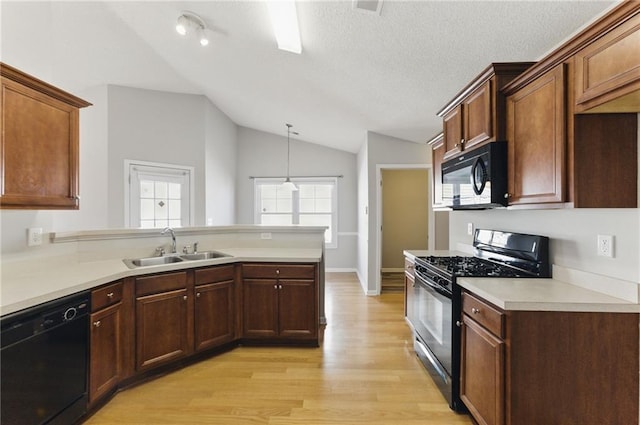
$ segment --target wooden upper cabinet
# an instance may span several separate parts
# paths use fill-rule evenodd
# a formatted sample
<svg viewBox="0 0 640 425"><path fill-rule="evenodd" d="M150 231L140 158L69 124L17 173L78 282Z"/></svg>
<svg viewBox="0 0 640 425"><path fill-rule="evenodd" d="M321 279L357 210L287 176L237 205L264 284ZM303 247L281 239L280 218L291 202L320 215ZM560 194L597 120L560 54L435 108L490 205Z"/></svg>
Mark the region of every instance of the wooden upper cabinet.
<svg viewBox="0 0 640 425"><path fill-rule="evenodd" d="M27 209L79 209L79 109L91 104L5 64L0 63L1 82L0 99L1 108L0 127L0 208Z"/></svg>
<svg viewBox="0 0 640 425"><path fill-rule="evenodd" d="M565 104L565 65L559 65L553 70L545 74L518 90L507 98L508 179L509 205L557 202L565 202L566 113Z"/></svg>
<svg viewBox="0 0 640 425"><path fill-rule="evenodd" d="M444 159L449 159L468 149L496 140L505 140L505 98L501 92L501 88L534 64L530 62L522 63L492 63L437 114L443 119Z"/></svg>
<svg viewBox="0 0 640 425"><path fill-rule="evenodd" d="M578 52L575 56L575 90L576 112L640 112L640 10L636 10L636 14Z"/></svg>
<svg viewBox="0 0 640 425"><path fill-rule="evenodd" d="M464 149L468 149L485 141L493 139L492 110L492 97L491 93L492 79L484 83L462 102L464 114L463 120L464 134Z"/></svg>
<svg viewBox="0 0 640 425"><path fill-rule="evenodd" d="M444 155L443 159L451 157L462 151L463 147L463 118L462 105L459 105L443 116Z"/></svg>

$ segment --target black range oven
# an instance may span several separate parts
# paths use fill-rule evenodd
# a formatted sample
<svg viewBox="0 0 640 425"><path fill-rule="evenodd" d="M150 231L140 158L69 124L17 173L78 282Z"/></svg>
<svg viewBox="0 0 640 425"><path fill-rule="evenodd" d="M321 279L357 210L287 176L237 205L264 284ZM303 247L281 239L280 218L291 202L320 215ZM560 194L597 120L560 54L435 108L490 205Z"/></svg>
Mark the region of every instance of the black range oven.
<svg viewBox="0 0 640 425"><path fill-rule="evenodd" d="M456 282L457 277L476 277L525 278L550 277L548 238L541 236L477 229L474 236L474 256L443 256L415 257L415 269L414 304L412 314L409 319L414 329L414 350L453 410L461 412L467 410L459 397L460 373L460 343L461 291Z"/></svg>

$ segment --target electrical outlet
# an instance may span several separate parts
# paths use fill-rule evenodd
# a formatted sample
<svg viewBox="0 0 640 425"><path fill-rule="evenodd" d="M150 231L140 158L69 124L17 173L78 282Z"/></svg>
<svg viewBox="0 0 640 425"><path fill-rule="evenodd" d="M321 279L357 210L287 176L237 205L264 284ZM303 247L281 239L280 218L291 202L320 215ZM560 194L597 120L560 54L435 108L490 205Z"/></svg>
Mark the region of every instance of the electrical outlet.
<svg viewBox="0 0 640 425"><path fill-rule="evenodd" d="M611 235L597 235L597 255L600 256L609 257L613 258L614 254L614 237Z"/></svg>
<svg viewBox="0 0 640 425"><path fill-rule="evenodd" d="M473 223L469 222L468 224L467 222L467 234L471 236L472 234L473 236Z"/></svg>
<svg viewBox="0 0 640 425"><path fill-rule="evenodd" d="M272 239L272 234L270 233L261 233L261 239L266 240Z"/></svg>
<svg viewBox="0 0 640 425"><path fill-rule="evenodd" d="M37 246L42 244L42 228L28 228L27 231L27 237L28 235L27 242L28 246Z"/></svg>

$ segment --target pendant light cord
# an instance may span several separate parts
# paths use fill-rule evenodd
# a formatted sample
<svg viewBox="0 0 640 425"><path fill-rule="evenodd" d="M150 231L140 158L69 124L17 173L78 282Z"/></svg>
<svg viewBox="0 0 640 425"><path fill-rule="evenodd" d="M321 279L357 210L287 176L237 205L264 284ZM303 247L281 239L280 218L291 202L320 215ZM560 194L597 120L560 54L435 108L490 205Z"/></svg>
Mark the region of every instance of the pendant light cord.
<svg viewBox="0 0 640 425"><path fill-rule="evenodd" d="M292 125L288 123L286 123L287 129L287 177L286 181L290 181L290 134L292 133L295 135L299 134L298 133L294 131L294 132L291 131Z"/></svg>

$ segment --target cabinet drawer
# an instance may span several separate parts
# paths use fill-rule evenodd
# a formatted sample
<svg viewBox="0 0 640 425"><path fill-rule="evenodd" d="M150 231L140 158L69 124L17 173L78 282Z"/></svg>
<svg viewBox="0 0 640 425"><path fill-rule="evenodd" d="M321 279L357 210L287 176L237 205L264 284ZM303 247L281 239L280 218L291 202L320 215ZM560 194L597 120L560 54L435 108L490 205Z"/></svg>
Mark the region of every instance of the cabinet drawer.
<svg viewBox="0 0 640 425"><path fill-rule="evenodd" d="M233 265L227 265L229 266L224 266L201 269L195 270L195 284L198 285L233 280L234 278L234 271L235 269Z"/></svg>
<svg viewBox="0 0 640 425"><path fill-rule="evenodd" d="M489 304L479 299L468 293L464 292L462 295L462 312L467 315L498 337L504 337L504 320L505 314Z"/></svg>
<svg viewBox="0 0 640 425"><path fill-rule="evenodd" d="M174 273L170 273L159 275L148 276L136 278L135 283L135 290L136 296L140 296L170 291L173 290L186 288L187 276L187 272L178 272Z"/></svg>
<svg viewBox="0 0 640 425"><path fill-rule="evenodd" d="M93 291L92 290L91 299L92 313L99 310L110 305L118 303L122 300L123 289L123 285L122 281L114 284L112 284Z"/></svg>
<svg viewBox="0 0 640 425"><path fill-rule="evenodd" d="M292 265L292 264L285 265L271 264L246 264L242 266L243 268L243 278L277 278L286 279L290 278L315 279L315 265L309 264Z"/></svg>

